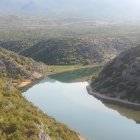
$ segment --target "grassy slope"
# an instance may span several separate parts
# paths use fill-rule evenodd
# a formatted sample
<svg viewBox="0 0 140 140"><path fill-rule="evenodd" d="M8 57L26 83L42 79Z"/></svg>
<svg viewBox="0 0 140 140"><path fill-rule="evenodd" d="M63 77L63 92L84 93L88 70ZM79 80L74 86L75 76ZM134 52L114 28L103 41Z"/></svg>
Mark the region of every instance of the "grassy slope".
<svg viewBox="0 0 140 140"><path fill-rule="evenodd" d="M20 75L23 73L20 73L23 68L25 72L29 72L28 67L32 68L34 71L38 65L42 65L44 69L45 66L41 63L36 63L35 61L21 57L11 52L1 49L0 52L0 57L3 59L0 59L0 70L1 68L0 75L0 113L0 139L3 140L7 139L8 140L35 140L39 139L39 134L42 134L41 128L42 129L45 136L48 135L50 136L52 140L56 140L60 139L67 140L71 139L73 140L77 140L79 139L77 135L74 131L72 131L66 126L57 122L51 117L43 113L42 111L35 107L24 99L19 91L14 87L12 82L16 79L20 81L19 77L15 76L18 75L25 78L26 75ZM8 70L9 66L13 65L15 69L16 66L16 73L12 73L14 72ZM22 67L19 67L19 66L22 62ZM17 63L17 59L18 57L18 61ZM40 69L41 71L41 66ZM18 65L18 69L17 68Z"/></svg>
<svg viewBox="0 0 140 140"><path fill-rule="evenodd" d="M78 138L77 134L69 129L64 125L57 122L52 118L35 107L30 103L26 101L16 89L12 88L9 84L10 83L4 84L2 84L7 82L2 80L1 80L0 83L0 113L1 111L0 120L0 130L1 140L6 140L4 139L11 140L32 140L39 139L38 134L39 136L40 131L39 127L43 128L44 133L48 134L52 139L52 140L56 140L60 139L67 140L71 139L74 140L78 140Z"/></svg>

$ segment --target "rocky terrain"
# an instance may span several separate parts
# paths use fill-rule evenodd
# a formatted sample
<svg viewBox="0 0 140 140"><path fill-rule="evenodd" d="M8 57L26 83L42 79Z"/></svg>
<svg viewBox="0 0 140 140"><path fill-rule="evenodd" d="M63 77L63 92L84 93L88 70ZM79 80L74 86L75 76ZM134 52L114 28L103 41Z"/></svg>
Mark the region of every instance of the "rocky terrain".
<svg viewBox="0 0 140 140"><path fill-rule="evenodd" d="M36 62L34 60L20 56L19 55L14 53L14 52L9 51L2 48L0 48L0 72L1 76L5 76L4 75L8 77L16 80L17 79L28 79L33 80L37 78L37 74L39 77L39 75L43 75L45 72L47 68L47 66L46 65L42 63Z"/></svg>
<svg viewBox="0 0 140 140"><path fill-rule="evenodd" d="M108 97L120 99L131 102L136 103L140 103L140 46L133 48L126 51L122 53L116 58L110 62L104 67L102 71L99 75L98 78L94 79L91 83L92 90L100 93Z"/></svg>

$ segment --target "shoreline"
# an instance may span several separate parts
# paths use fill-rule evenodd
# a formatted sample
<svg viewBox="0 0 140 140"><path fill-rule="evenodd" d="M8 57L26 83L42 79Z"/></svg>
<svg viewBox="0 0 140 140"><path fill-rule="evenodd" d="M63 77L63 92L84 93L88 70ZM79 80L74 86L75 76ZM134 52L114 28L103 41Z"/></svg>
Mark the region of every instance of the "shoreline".
<svg viewBox="0 0 140 140"><path fill-rule="evenodd" d="M25 80L21 82L16 86L19 88L23 88L31 84L32 84L33 81L31 80Z"/></svg>
<svg viewBox="0 0 140 140"><path fill-rule="evenodd" d="M52 76L50 75L58 74L63 72L67 72L75 70L77 70L81 67L77 65L77 68L73 69L75 68L71 69L65 70L54 70L54 67L52 71L51 69L45 72L45 74L41 74L37 72L35 72L33 73L34 79L33 80L29 79L25 79L25 80L18 82L20 83L15 83L15 86L19 89L26 88L27 87L28 89L28 86L33 85L35 82L36 84L36 81L40 80L47 76ZM73 81L72 82L87 81L88 81L88 76L86 76L81 78L80 78ZM89 67L93 67L94 65L90 65L86 66L81 66L82 68L86 67L85 68ZM95 65L95 66L99 66L100 65Z"/></svg>
<svg viewBox="0 0 140 140"><path fill-rule="evenodd" d="M104 103L110 104L117 105L121 107L124 107L128 109L132 109L138 111L140 111L140 104L130 102L119 99L109 97L93 91L91 87L90 86L90 85L85 88L87 88L88 94L89 94L100 100Z"/></svg>
<svg viewBox="0 0 140 140"><path fill-rule="evenodd" d="M87 140L85 138L80 135L79 136L79 140Z"/></svg>
<svg viewBox="0 0 140 140"><path fill-rule="evenodd" d="M35 83L37 82L35 81L38 81L45 77L46 76L50 76L45 74L41 76L40 77L33 80L27 79L23 81L21 81L21 82L17 84L17 87L19 90L24 89L25 89L31 86ZM78 134L79 133L74 130L77 134L78 138L79 136L79 140L87 140L87 139L80 135L78 135Z"/></svg>
<svg viewBox="0 0 140 140"><path fill-rule="evenodd" d="M32 79L26 79L22 81L20 81L20 82L16 84L17 88L20 89L25 88L31 85L35 82L41 79L46 75L44 74L42 74L37 72L33 72L33 75L34 79L30 80Z"/></svg>

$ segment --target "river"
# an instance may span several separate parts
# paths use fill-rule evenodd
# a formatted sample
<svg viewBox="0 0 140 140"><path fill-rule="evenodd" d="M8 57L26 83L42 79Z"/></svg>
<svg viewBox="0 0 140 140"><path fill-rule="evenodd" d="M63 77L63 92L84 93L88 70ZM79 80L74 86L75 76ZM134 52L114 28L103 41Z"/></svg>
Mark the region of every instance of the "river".
<svg viewBox="0 0 140 140"><path fill-rule="evenodd" d="M64 123L72 129L78 132L89 140L140 140L140 124L137 122L140 122L140 112L134 111L119 107L111 105L106 105L97 99L87 93L86 86L89 84L86 82L72 82L74 83L61 82L50 77L46 77L38 83L34 85L25 91L24 91L23 95L26 98L36 106L37 106L42 110L48 114L53 117L58 121Z"/></svg>

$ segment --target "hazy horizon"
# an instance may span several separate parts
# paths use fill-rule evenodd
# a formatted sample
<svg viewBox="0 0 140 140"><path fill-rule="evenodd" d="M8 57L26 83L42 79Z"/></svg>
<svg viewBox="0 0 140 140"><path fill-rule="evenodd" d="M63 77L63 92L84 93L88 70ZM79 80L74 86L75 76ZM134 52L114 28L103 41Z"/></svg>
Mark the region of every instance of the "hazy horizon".
<svg viewBox="0 0 140 140"><path fill-rule="evenodd" d="M124 21L128 20L133 21L139 21L140 19L140 1L138 0L132 0L134 1L126 0L0 0L1 1L0 8L0 12L3 13L9 14L24 15L45 16L57 17L84 18L100 20L119 20Z"/></svg>

